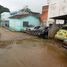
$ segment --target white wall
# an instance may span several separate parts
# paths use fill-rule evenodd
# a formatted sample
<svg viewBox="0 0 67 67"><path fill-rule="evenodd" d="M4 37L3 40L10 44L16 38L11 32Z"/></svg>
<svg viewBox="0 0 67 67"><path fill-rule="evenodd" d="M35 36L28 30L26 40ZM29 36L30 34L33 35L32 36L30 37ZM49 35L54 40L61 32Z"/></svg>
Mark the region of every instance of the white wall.
<svg viewBox="0 0 67 67"><path fill-rule="evenodd" d="M67 0L48 0L49 4L49 8L48 17L48 23L51 24L55 21L54 20L49 18L58 16L67 15ZM55 23L59 24L60 23L61 24L65 22L62 20L57 20L57 22Z"/></svg>
<svg viewBox="0 0 67 67"><path fill-rule="evenodd" d="M52 17L58 16L65 15L67 14L67 0L49 0L49 18Z"/></svg>

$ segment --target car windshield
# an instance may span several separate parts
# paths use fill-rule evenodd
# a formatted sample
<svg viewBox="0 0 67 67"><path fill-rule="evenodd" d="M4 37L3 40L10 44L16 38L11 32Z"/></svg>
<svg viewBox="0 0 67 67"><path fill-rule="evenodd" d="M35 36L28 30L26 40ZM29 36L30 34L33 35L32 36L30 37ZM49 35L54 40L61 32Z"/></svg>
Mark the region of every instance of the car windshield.
<svg viewBox="0 0 67 67"><path fill-rule="evenodd" d="M33 29L39 29L40 27L41 26L37 26Z"/></svg>
<svg viewBox="0 0 67 67"><path fill-rule="evenodd" d="M67 30L67 27L66 27L61 28Z"/></svg>

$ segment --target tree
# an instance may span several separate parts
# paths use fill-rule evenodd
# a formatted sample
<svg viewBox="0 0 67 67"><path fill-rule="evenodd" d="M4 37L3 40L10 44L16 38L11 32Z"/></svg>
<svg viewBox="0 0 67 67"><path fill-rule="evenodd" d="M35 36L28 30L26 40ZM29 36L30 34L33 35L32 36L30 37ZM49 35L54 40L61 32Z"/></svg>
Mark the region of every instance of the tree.
<svg viewBox="0 0 67 67"><path fill-rule="evenodd" d="M9 9L4 7L0 5L0 14L4 12L10 12Z"/></svg>
<svg viewBox="0 0 67 67"><path fill-rule="evenodd" d="M1 13L6 12L10 12L10 10L9 9L4 7L0 5L0 23L1 21Z"/></svg>

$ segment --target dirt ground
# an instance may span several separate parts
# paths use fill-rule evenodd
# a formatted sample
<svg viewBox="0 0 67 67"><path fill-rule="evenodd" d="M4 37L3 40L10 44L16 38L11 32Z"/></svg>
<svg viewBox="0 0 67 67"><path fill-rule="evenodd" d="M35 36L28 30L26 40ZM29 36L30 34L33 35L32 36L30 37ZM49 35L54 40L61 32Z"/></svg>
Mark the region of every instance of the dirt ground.
<svg viewBox="0 0 67 67"><path fill-rule="evenodd" d="M0 40L22 40L20 39L30 38L27 36L30 36L23 33L17 32L12 32L7 29L6 29L2 27L0 27Z"/></svg>
<svg viewBox="0 0 67 67"><path fill-rule="evenodd" d="M62 47L59 46L58 48L58 45L63 44L58 42L57 42L53 40L42 39L35 37L29 35L21 32L12 32L4 28L0 28L1 37L0 40L0 67L67 67L67 50L62 48Z"/></svg>

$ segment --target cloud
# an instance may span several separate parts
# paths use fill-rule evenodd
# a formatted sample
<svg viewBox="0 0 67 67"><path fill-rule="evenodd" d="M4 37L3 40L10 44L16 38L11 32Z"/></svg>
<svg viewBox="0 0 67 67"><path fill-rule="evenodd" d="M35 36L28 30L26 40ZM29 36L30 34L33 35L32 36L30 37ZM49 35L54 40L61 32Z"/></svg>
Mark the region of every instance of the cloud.
<svg viewBox="0 0 67 67"><path fill-rule="evenodd" d="M42 6L46 4L47 2L47 0L5 0L7 1L3 0L0 0L0 4L8 8L12 11L17 11L15 10L21 9L26 5L28 5L30 9L37 12L41 12L41 10Z"/></svg>

